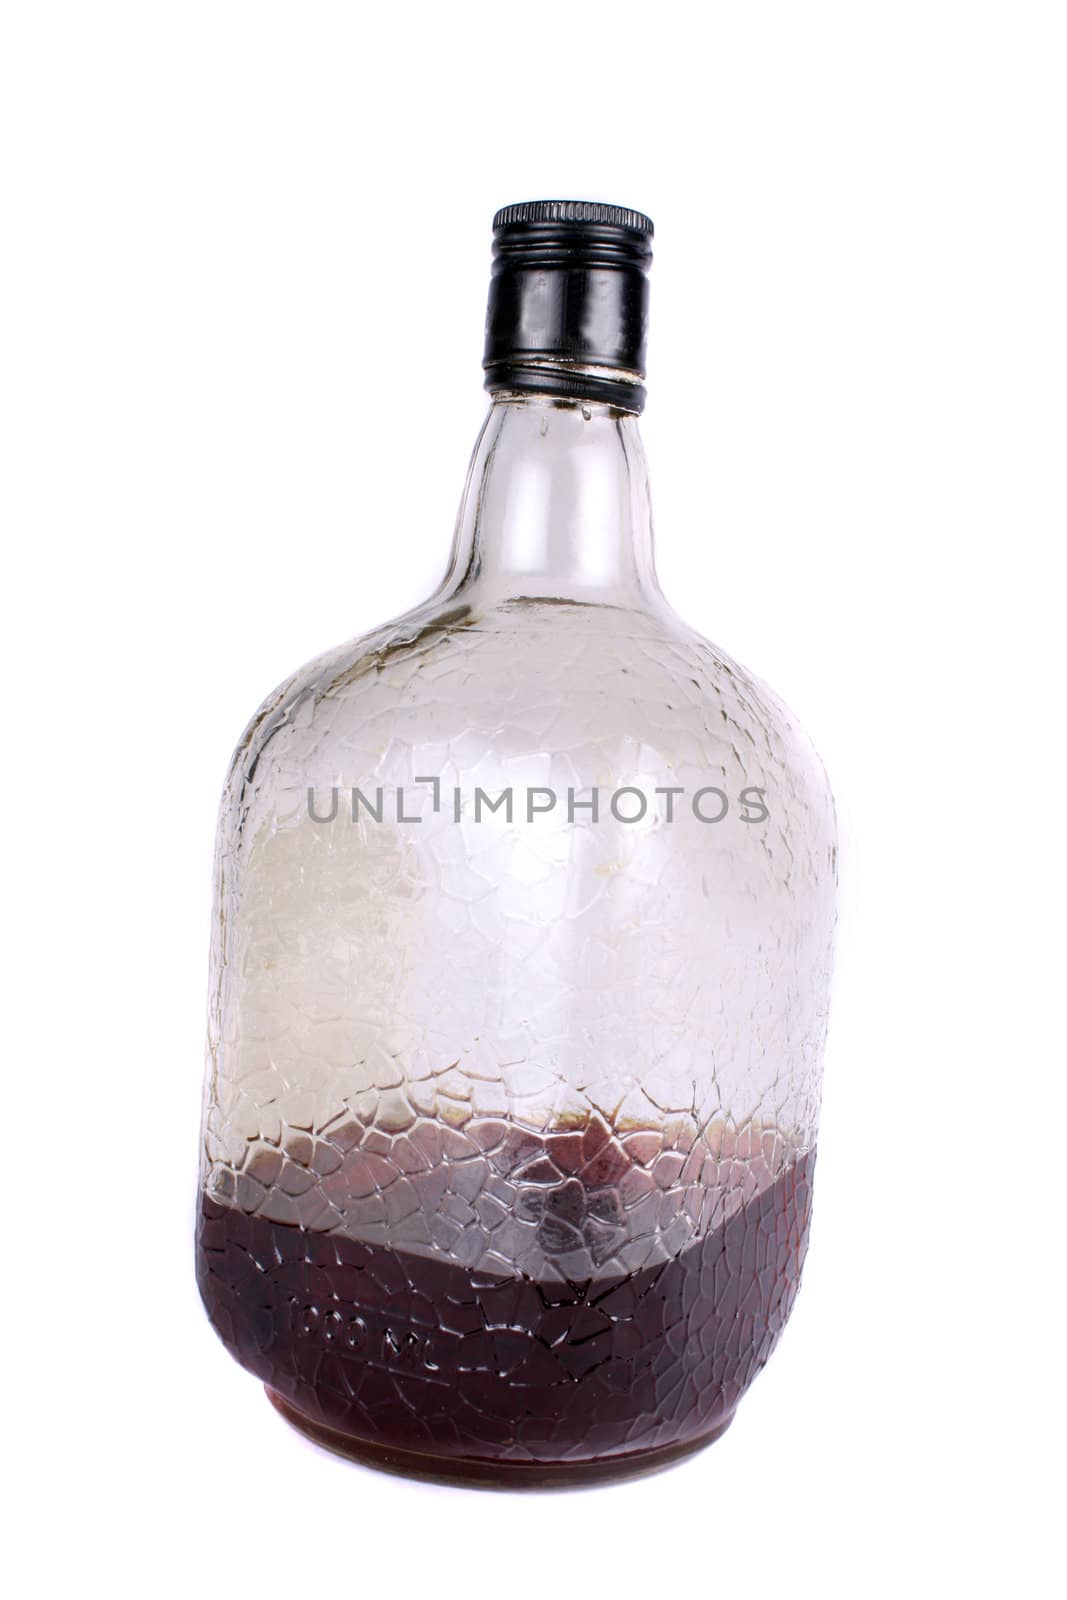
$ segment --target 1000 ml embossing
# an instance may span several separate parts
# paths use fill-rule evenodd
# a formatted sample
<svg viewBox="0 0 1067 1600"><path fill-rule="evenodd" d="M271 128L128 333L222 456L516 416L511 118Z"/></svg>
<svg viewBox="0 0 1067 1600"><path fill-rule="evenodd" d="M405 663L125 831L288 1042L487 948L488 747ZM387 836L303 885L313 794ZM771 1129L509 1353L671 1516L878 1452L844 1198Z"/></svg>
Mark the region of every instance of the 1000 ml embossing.
<svg viewBox="0 0 1067 1600"><path fill-rule="evenodd" d="M368 1362L414 1369L423 1369L428 1375L440 1371L439 1365L432 1357L432 1348L428 1336L408 1328L394 1328L387 1325L371 1326L363 1314L339 1310L335 1305L325 1309L310 1303L297 1307L294 1302L291 1325L300 1337L319 1341L335 1353L351 1353Z"/></svg>

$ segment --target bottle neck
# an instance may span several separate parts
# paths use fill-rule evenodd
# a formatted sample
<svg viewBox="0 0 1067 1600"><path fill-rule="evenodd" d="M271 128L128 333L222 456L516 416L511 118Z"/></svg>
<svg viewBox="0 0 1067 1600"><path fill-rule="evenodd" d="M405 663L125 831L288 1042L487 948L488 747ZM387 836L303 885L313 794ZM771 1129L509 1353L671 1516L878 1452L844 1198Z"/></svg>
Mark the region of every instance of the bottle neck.
<svg viewBox="0 0 1067 1600"><path fill-rule="evenodd" d="M459 516L445 590L485 605L520 599L555 599L636 609L658 609L664 605L655 575L648 473L637 417L604 404L536 395L503 394L494 398L474 452Z"/></svg>

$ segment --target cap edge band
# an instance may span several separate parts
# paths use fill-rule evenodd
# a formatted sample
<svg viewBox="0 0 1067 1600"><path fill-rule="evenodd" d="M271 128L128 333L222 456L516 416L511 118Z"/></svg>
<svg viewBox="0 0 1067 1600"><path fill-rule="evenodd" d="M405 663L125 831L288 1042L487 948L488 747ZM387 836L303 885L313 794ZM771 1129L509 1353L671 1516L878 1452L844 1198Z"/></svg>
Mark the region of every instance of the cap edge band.
<svg viewBox="0 0 1067 1600"><path fill-rule="evenodd" d="M579 400L586 399L607 403L619 409L638 414L644 410L647 392L640 375L602 368L592 369L576 364L503 361L484 364L484 387L491 393L510 390L521 393L539 393Z"/></svg>

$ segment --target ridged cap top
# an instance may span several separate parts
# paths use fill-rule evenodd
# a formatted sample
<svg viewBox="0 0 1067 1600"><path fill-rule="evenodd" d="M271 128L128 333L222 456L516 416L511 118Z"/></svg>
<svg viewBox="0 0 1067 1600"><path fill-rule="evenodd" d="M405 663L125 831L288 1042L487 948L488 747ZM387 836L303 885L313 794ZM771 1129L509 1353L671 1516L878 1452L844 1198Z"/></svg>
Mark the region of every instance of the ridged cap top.
<svg viewBox="0 0 1067 1600"><path fill-rule="evenodd" d="M565 223L603 225L624 228L652 237L655 231L651 219L642 213L626 208L594 202L554 200L542 200L509 205L498 210L493 219L493 231L516 224Z"/></svg>

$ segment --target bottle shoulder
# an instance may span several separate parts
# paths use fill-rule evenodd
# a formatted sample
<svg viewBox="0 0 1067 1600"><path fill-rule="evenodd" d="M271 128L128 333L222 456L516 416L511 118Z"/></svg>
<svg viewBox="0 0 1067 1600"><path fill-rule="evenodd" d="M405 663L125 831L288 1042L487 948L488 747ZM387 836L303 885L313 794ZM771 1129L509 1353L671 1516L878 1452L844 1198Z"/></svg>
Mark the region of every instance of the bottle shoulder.
<svg viewBox="0 0 1067 1600"><path fill-rule="evenodd" d="M392 653L414 644L429 626L441 625L436 611L429 602L332 647L309 660L280 683L262 701L246 725L231 756L228 779L231 786L236 775L254 778L257 767L272 746L285 745L300 737L301 731L311 730L321 718L323 707L338 697L348 697L347 692L360 677L372 682L388 665Z"/></svg>
<svg viewBox="0 0 1067 1600"><path fill-rule="evenodd" d="M415 758L475 767L486 751L503 760L532 757L578 763L578 752L600 751L607 764L621 768L651 750L667 767L756 779L770 771L804 791L810 803L830 803L825 773L801 727L784 702L763 681L681 620L667 607L644 611L566 601L514 600L488 607L444 594L311 660L267 698L247 727L233 757L228 790L275 779L290 784L358 781Z"/></svg>

